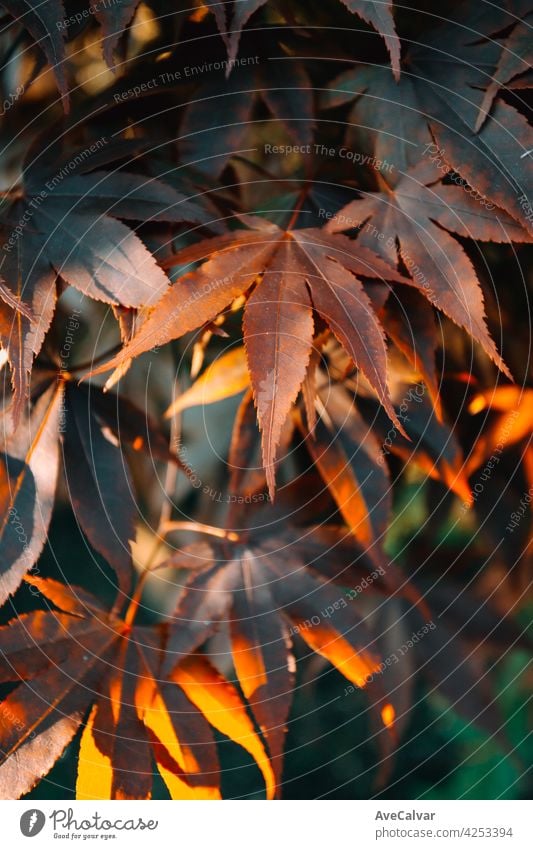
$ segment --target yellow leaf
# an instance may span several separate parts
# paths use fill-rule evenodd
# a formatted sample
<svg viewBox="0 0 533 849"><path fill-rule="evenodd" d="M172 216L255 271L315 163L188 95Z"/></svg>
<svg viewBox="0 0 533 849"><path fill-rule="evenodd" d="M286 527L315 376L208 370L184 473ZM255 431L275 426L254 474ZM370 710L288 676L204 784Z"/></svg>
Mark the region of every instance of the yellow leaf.
<svg viewBox="0 0 533 849"><path fill-rule="evenodd" d="M324 624L320 624L311 628L302 627L299 631L300 635L313 650L325 657L350 681L358 687L363 688L371 676L380 669L380 660L367 650L358 651L352 647L348 641L333 629Z"/></svg>
<svg viewBox="0 0 533 849"><path fill-rule="evenodd" d="M252 755L264 777L268 799L274 798L276 787L275 778L270 761L246 711L234 687L203 657L189 657L176 667L171 677L184 691L188 697L201 711L212 726L240 745Z"/></svg>
<svg viewBox="0 0 533 849"><path fill-rule="evenodd" d="M383 723L387 728L391 728L394 723L396 715L394 707L391 703L386 703L383 707L381 711L381 716Z"/></svg>
<svg viewBox="0 0 533 849"><path fill-rule="evenodd" d="M196 406L210 404L236 395L248 388L250 381L244 348L240 346L229 351L215 360L187 391L178 397L167 410L165 414L167 418L185 409Z"/></svg>
<svg viewBox="0 0 533 849"><path fill-rule="evenodd" d="M499 414L494 416L479 437L468 460L467 472L469 476L494 454L499 458L502 451L529 437L533 429L533 389L524 389L518 386L504 386L483 392L475 396L469 404L469 412L474 415L486 409Z"/></svg>
<svg viewBox="0 0 533 849"><path fill-rule="evenodd" d="M313 439L307 440L307 447L314 462L339 509L345 521L357 539L366 544L370 544L373 538L373 532L368 507L363 496L361 488L352 468L350 461L340 442L325 426L322 422L317 422L313 434ZM301 416L298 412L296 417L298 425L304 435L305 431Z"/></svg>
<svg viewBox="0 0 533 849"><path fill-rule="evenodd" d="M94 705L82 735L79 755L76 791L76 799L83 800L111 799L111 795L113 776L113 770L110 757L102 753L97 746L94 737L94 723L98 707Z"/></svg>
<svg viewBox="0 0 533 849"><path fill-rule="evenodd" d="M136 690L136 700L138 712L147 728L151 731L155 738L162 743L172 758L185 773L192 774L202 771L190 747L181 745L165 701L155 681L146 668L143 684ZM181 778L166 765L163 759L159 757L159 747L153 746L158 769L171 795L173 800L216 800L221 798L219 789L215 786L209 785L204 786L198 785L193 786Z"/></svg>
<svg viewBox="0 0 533 849"><path fill-rule="evenodd" d="M251 642L241 633L235 633L232 638L232 650L233 660L240 684L245 696L249 700L257 690L267 685L268 679L260 649L257 645Z"/></svg>

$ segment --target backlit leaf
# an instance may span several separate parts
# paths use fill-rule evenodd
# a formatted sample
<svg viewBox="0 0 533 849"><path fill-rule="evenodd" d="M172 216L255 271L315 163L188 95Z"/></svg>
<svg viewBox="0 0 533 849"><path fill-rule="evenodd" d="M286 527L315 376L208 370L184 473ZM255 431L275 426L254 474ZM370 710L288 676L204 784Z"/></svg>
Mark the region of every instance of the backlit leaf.
<svg viewBox="0 0 533 849"><path fill-rule="evenodd" d="M33 567L45 544L54 501L59 462L58 432L63 394L63 387L61 383L49 388L36 403L29 416L22 421L15 434L4 442L0 466L0 597L2 603L17 589L26 573Z"/></svg>

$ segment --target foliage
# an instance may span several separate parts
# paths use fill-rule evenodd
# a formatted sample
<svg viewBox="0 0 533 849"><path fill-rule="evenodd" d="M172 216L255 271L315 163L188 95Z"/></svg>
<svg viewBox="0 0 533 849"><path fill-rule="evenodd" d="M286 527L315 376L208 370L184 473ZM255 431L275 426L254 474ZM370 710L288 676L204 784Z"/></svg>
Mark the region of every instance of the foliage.
<svg viewBox="0 0 533 849"><path fill-rule="evenodd" d="M0 506L0 797L10 799L42 791L64 757L77 760L77 798L196 797L395 794L428 714L450 744L487 748L487 759L509 758L482 793L520 795L528 754L522 737L523 675L532 644L527 631L533 467L533 399L523 263L533 236L531 135L528 121L533 10L527 0L445 2L437 16L423 0L408 9L389 2L245 0L212 6L114 0L85 9L77 2L4 2L1 80L4 91L0 274L0 336L3 382ZM299 764L297 751L322 734L301 698L308 690L340 724L350 721L368 750L358 785L351 766L311 788L291 789L313 761ZM479 780L465 769L441 795L472 794ZM56 529L72 526L75 544L66 550ZM239 790L238 770L255 775Z"/></svg>

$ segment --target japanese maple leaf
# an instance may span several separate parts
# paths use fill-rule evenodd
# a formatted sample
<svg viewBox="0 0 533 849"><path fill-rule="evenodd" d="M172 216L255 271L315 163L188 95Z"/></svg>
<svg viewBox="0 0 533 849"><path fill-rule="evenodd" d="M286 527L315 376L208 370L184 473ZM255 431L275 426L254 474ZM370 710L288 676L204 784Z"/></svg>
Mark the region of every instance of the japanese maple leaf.
<svg viewBox="0 0 533 849"><path fill-rule="evenodd" d="M312 430L303 425L303 416L296 416L297 424L305 439L305 446L348 527L363 544L370 547L374 541L375 555L379 556L380 547L387 529L391 505L391 490L387 467L381 460L379 441L357 410L353 396L340 385L328 385L327 375L318 391L319 412Z"/></svg>
<svg viewBox="0 0 533 849"><path fill-rule="evenodd" d="M27 30L43 52L52 69L66 109L68 110L68 87L64 67L66 60L64 40L67 29L63 26L65 15L63 0L8 0L4 0L2 4L7 11L16 21Z"/></svg>
<svg viewBox="0 0 533 849"><path fill-rule="evenodd" d="M274 522L271 508L266 509L272 523L251 531L233 543L213 544L211 558L206 558L204 542L197 556L192 549L189 556L191 574L173 618L177 628L170 627L164 670L170 671L182 656L193 652L224 623L229 626L234 667L241 687L267 742L278 784L281 776L286 725L291 705L294 673L291 649L294 635L298 634L310 648L325 657L352 683L363 688L379 667L379 657L354 604L346 602L345 594L319 574L318 566L309 569L305 563L315 564L323 558L338 581L349 585L357 561L364 574L365 565L373 562L353 541L347 543L347 533L334 528L287 529L287 521ZM176 565L183 566L183 557L178 553ZM381 572L375 571L375 578L379 581Z"/></svg>
<svg viewBox="0 0 533 849"><path fill-rule="evenodd" d="M465 9L461 3L451 19L440 24L408 48L404 57L401 79L396 84L386 66L372 65L357 66L345 72L332 83L323 105L336 106L357 98L349 119L349 144L375 154L376 160L386 160L394 166L390 179L399 183L408 169L418 164L422 156L439 151L446 163L483 196L505 211L533 234L533 222L524 209L524 199L533 197L533 164L531 156L524 155L531 147L531 132L529 122L517 109L498 98L494 99L492 84L498 76L502 52L501 42L491 36L516 24L517 18L530 11L530 0L520 0L510 9L494 4L475 4ZM491 110L480 131L480 114L485 118L490 104Z"/></svg>
<svg viewBox="0 0 533 849"><path fill-rule="evenodd" d="M281 772L284 729L290 708L291 675L290 644L296 636L338 668L357 687L366 687L371 705L387 735L379 734L385 748L388 734L395 735L411 705L400 685L403 676L394 676L379 663L398 647L398 633L394 638L384 620L391 623L382 596L410 599L409 611L398 617L411 636L422 626L424 637L415 643L409 661L399 660L406 677L414 676L418 667L463 716L495 735L501 721L491 688L471 652L470 639L487 639L500 626L520 642L519 628L509 622L501 623L499 614L466 594L461 605L438 586L430 586L431 607L403 573L396 574L391 562L377 567L367 548L361 547L345 529L329 525L293 527L284 515L270 505L248 517L250 530L228 535L224 543L211 543L212 555L206 558L205 543L189 549L187 564L179 551L175 565L192 571L174 615L177 626L188 626L175 632L170 628L166 662L169 668L184 654L195 651L216 629L229 629L233 661L240 685L266 738L278 777ZM452 639L460 620L461 640ZM376 662L380 675L369 671ZM392 621L397 625L398 613ZM508 745L500 733L501 742Z"/></svg>
<svg viewBox="0 0 533 849"><path fill-rule="evenodd" d="M297 145L310 145L313 139L314 111L312 84L305 70L300 63L273 58L268 63L237 69L228 81L221 79L205 83L196 90L194 99L186 109L180 132L181 136L180 149L182 157L193 162L198 170L213 177L219 177L230 158L242 148L250 148L247 140L255 106L259 100L265 104L276 120L284 124L289 135Z"/></svg>
<svg viewBox="0 0 533 849"><path fill-rule="evenodd" d="M36 402L33 408L14 433L6 438L5 430L6 422L2 420L2 452L0 456L0 604L4 602L19 586L24 576L36 562L45 544L53 507L60 460L58 439L63 395L63 384L58 384L47 389Z"/></svg>
<svg viewBox="0 0 533 849"><path fill-rule="evenodd" d="M64 476L72 508L83 532L92 545L114 569L118 580L118 590L123 596L130 591L132 568L130 543L135 537L135 527L139 510L126 447L149 454L152 462L159 460L183 468L182 460L169 450L167 441L155 421L148 415L122 396L105 394L93 387L89 390L70 381L65 390L62 427L63 463Z"/></svg>
<svg viewBox="0 0 533 849"><path fill-rule="evenodd" d="M398 383L397 391L397 408L410 441L391 427L390 423L377 407L376 403L363 403L359 400L360 408L365 410L365 422L372 422L372 430L375 438L379 440L381 453L381 466L390 455L394 455L402 460L405 467L417 467L426 475L443 483L464 502L471 501L471 492L465 472L464 456L455 432L446 424L438 419L434 406L422 384L412 385ZM375 487L376 481L371 479L371 484Z"/></svg>
<svg viewBox="0 0 533 849"><path fill-rule="evenodd" d="M393 341L398 350L405 356L415 371L423 380L431 397L436 415L442 419L442 413L439 389L439 379L436 366L436 353L440 346L440 341L435 312L431 303L419 291L405 286L403 290L396 288L393 295L389 297L378 314L388 335Z"/></svg>
<svg viewBox="0 0 533 849"><path fill-rule="evenodd" d="M467 470L469 476L492 456L496 456L498 462L502 451L522 444L521 458L523 462L525 477L529 485L533 487L533 448L530 443L533 426L533 388L517 386L500 386L477 394L471 401L468 408L470 413L475 415L483 411L493 413L490 423L484 422L483 432L479 435L468 459Z"/></svg>
<svg viewBox="0 0 533 849"><path fill-rule="evenodd" d="M55 310L57 276L90 297L112 305L135 307L155 303L168 285L168 279L136 233L118 219L141 221L161 221L206 220L204 212L171 187L152 179L129 173L96 171L77 174L77 153L71 153L69 158L56 162L39 165L39 159L26 169L23 185L4 199L0 213L0 233L3 242L0 260L0 274L13 297L30 306L33 320L3 299L0 303L0 342L9 354L14 392L14 414L16 419L28 395L29 379L33 358L40 350ZM86 162L82 152L81 163Z"/></svg>
<svg viewBox="0 0 533 849"><path fill-rule="evenodd" d="M346 523L356 537L368 545L375 538L380 539L386 531L391 498L387 467L381 460L379 443L358 412L353 397L339 385L332 386L327 374L320 374L320 386L317 380L312 386L310 403L319 406L320 416L315 413L313 425L304 422L299 410L295 410L293 421L287 421L283 439L289 444L296 424L305 436L305 446ZM176 399L167 412L167 416L198 404L205 405L239 393L249 386L250 378L246 365L243 348L238 347L223 355L208 367L192 387ZM253 413L253 402L248 393L243 399L236 416L228 458L230 477L229 487L238 500L243 477L254 477L258 490L264 488L264 477L255 463L258 434Z"/></svg>
<svg viewBox="0 0 533 849"><path fill-rule="evenodd" d="M533 14L529 14L522 20L517 21L501 48L501 54L492 80L486 89L475 128L477 132L483 125L495 99L503 88L528 88L533 85L530 79L525 76L533 64L533 42L531 35L533 20Z"/></svg>
<svg viewBox="0 0 533 849"><path fill-rule="evenodd" d="M151 796L153 777L152 757L173 799L220 799L218 758L210 724L248 750L263 771L270 796L273 792L273 774L262 745L235 690L205 659L187 659L173 671L171 679L162 679L159 672L164 654L164 627L139 627L103 608L97 599L81 588L63 585L51 579L27 578L34 593L40 593L57 608L24 614L0 629L0 680L21 682L0 705L0 791L2 798L15 799L28 792L48 772L78 730L90 708L81 739L76 794L79 799L145 799Z"/></svg>
<svg viewBox="0 0 533 849"><path fill-rule="evenodd" d="M15 20L25 28L43 52L52 69L66 112L69 107L68 85L65 70L66 59L65 46L65 39L68 34L69 26L74 22L66 15L63 0L9 0L5 0L2 5ZM104 59L111 68L114 64L113 53L122 34L132 19L140 0L112 0L112 2L98 3L89 8L102 27Z"/></svg>
<svg viewBox="0 0 533 849"><path fill-rule="evenodd" d="M352 12L370 24L384 39L391 58L394 75L398 80L400 73L400 43L395 31L392 0L383 0L383 2L373 2L369 0L342 0L343 4ZM236 59L242 30L254 13L266 4L268 0L238 0L238 2L221 4L215 4L211 7L216 19L218 27L225 42L228 50L228 57L231 63Z"/></svg>
<svg viewBox="0 0 533 849"><path fill-rule="evenodd" d="M284 230L262 219L247 216L246 221L253 229L238 231L205 241L180 251L168 263L178 265L204 260L198 269L182 276L159 302L131 340L116 357L95 370L93 375L114 368L128 359L198 328L213 318L260 279L247 301L244 317L244 338L259 422L263 435L263 458L270 490L274 492L274 463L282 427L304 379L313 343L313 309L320 315L373 386L391 418L401 428L389 399L386 382L386 350L383 332L359 276L407 282L402 276L374 253L343 236L332 236L319 229Z"/></svg>
<svg viewBox="0 0 533 849"><path fill-rule="evenodd" d="M357 410L354 397L340 385L332 385L331 376L321 372L314 376L308 399L304 390L298 406L284 428L283 450L290 454L295 426L301 431L306 449L313 461L313 471L317 470L347 526L357 539L364 544L368 552L379 558L383 539L386 532L391 504L391 492L387 466L383 463L379 441ZM228 458L230 473L229 489L235 497L234 505L239 503L239 499L250 487L243 482L247 478L253 486L249 496L255 494L257 499L264 487L264 478L255 464L257 428L250 414L251 398L245 395L236 416ZM312 485L304 484L305 506L312 513L315 522L319 503L324 501L324 487L318 486L316 493ZM203 387L192 386L198 397ZM309 409L310 405L317 408L314 413ZM231 519L238 521L234 512ZM237 383L232 390L240 388ZM304 423L303 408L306 414Z"/></svg>
<svg viewBox="0 0 533 849"><path fill-rule="evenodd" d="M179 459L169 451L165 438L152 419L123 397L107 395L93 388L90 392L74 383L61 380L52 382L48 376L15 432L3 435L0 459L0 604L19 588L25 574L34 566L45 544L52 515L59 469L62 464L71 505L79 525L94 549L105 557L116 573L119 593L127 594L130 588L132 565L129 543L135 536L137 509L133 494L134 488L124 447L131 446L134 451L149 451L152 458L180 465ZM6 430L5 413L2 427Z"/></svg>
<svg viewBox="0 0 533 849"><path fill-rule="evenodd" d="M93 12L96 18L102 27L103 45L103 49L104 57L109 67L114 67L114 51L122 34L132 19L139 4L140 0L113 0L113 2L94 5Z"/></svg>
<svg viewBox="0 0 533 849"><path fill-rule="evenodd" d="M461 187L441 184L439 172L431 162L423 162L406 173L393 187L380 174L381 192L369 193L362 199L351 202L328 222L325 229L332 233L353 228L362 228L357 240L366 248L372 247L385 261L395 264L400 256L411 275L413 283L426 298L478 341L497 365L508 375L507 370L487 330L482 291L473 265L460 243L449 233L484 241L507 242L530 242L532 237L510 216L501 211L492 214Z"/></svg>

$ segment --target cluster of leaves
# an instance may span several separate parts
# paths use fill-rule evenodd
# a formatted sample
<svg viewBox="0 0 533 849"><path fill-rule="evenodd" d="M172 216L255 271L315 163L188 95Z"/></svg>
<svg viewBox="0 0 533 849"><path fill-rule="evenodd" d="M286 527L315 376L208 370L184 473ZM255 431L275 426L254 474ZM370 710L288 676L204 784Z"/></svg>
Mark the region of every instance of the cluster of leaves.
<svg viewBox="0 0 533 849"><path fill-rule="evenodd" d="M531 77L530 3L451 3L441 18L364 0L292 5L254 0L181 10L153 3L150 34L138 52L144 29L136 0L111 0L93 8L102 30L103 57L93 75L107 80L104 59L117 75L95 88L84 84L77 57L92 50L93 20L58 0L3 3L19 32L18 43L39 43L20 64L27 90L5 117L14 134L0 209L0 340L4 370L0 494L0 683L7 688L0 709L0 796L18 799L48 773L79 731L78 798L150 798L157 773L172 798L221 798L221 776L215 730L247 751L260 769L268 799L282 794L285 738L291 708L297 655L307 647L368 695L370 727L379 752L378 786L386 784L414 702L413 670L430 680L451 707L508 747L484 654L530 643L499 599L478 601L483 581L434 580L421 551L406 564L395 518L405 481L433 479L436 490L485 524L496 508L480 499L474 483L481 470L498 481L501 458L521 451L513 496L533 490L532 390L516 387L513 347L504 334L498 343L489 285L501 259L516 263L515 246L533 241L531 138L526 109ZM222 400L234 411L226 462L217 463L218 498L186 520L176 490L200 480L176 440L181 416L198 407L208 417ZM59 564L61 580L42 573L52 521L67 503L97 564L86 589L73 562ZM180 593L153 623L147 593L162 575ZM397 642L438 619L396 667L385 665ZM160 383L145 386L140 357L151 351ZM528 510L520 514L520 560L527 577ZM497 418L471 437L471 419L486 411ZM102 569L115 594L108 605L96 588ZM43 61L52 68L62 103L43 81ZM138 554L143 528L148 527L156 549ZM379 611L392 609L396 628L384 625ZM189 343L191 387L182 389ZM47 126L35 130L35 103ZM202 69L193 44L203 44Z"/></svg>

